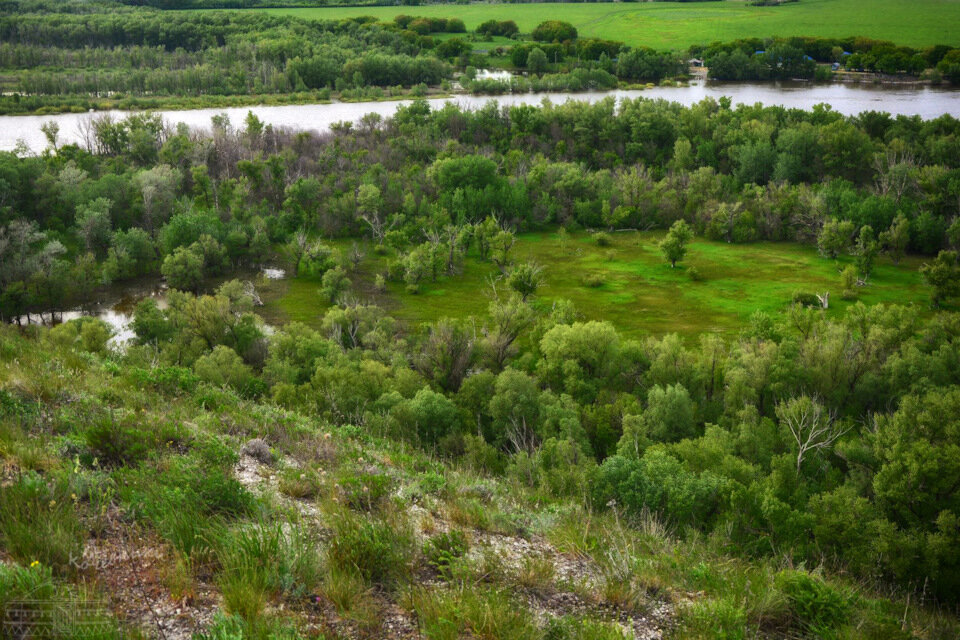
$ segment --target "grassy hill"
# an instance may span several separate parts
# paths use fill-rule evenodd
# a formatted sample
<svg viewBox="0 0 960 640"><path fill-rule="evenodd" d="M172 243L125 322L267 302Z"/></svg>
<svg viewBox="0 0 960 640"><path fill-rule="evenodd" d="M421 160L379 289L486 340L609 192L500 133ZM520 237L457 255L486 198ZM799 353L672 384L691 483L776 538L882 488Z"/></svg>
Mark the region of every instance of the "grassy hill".
<svg viewBox="0 0 960 640"><path fill-rule="evenodd" d="M523 33L528 33L543 20L560 19L573 23L581 35L622 41L631 45L665 49L684 48L691 45L749 37L788 36L813 36L836 37L859 36L890 40L903 45L919 47L941 44L960 45L960 3L952 0L873 0L866 2L855 0L804 0L775 7L755 7L738 0L727 0L723 2L679 3L665 2L607 3L434 5L409 7L378 7L269 9L270 13L324 19L369 15L388 20L399 14L462 18L469 31L488 19L515 20Z"/></svg>
<svg viewBox="0 0 960 640"><path fill-rule="evenodd" d="M878 595L865 585L819 571L796 570L776 557L750 560L735 557L719 538L687 535L650 517L626 521L616 509L593 513L577 497L558 498L550 477L531 482L522 463L497 480L487 473L493 458L468 454L455 465L375 433L371 428L333 427L321 419L245 399L228 390L176 377L174 368L143 369L115 354L90 351L91 343L63 340L70 333L39 331L24 337L8 326L0 331L0 608L28 598L30 615L46 616L55 637L138 638L142 636L175 639L300 638L552 639L705 638L796 637L810 630L857 638L905 638L901 625L924 638L955 638L956 622L917 604Z"/></svg>

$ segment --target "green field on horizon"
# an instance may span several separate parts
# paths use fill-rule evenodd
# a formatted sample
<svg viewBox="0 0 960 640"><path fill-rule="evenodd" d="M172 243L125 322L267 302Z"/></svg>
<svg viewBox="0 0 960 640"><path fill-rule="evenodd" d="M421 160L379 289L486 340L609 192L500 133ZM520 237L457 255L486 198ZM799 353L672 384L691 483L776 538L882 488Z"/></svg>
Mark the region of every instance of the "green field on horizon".
<svg viewBox="0 0 960 640"><path fill-rule="evenodd" d="M274 14L319 19L334 19L368 15L387 21L400 14L434 17L457 17L463 19L469 31L488 19L515 20L523 33L528 33L540 22L550 19L565 20L575 25L581 36L618 40L631 45L667 49L685 48L691 45L749 37L790 36L812 36L835 37L862 36L893 41L901 45L921 47L937 44L960 45L960 0L874 0L867 2L852 0L805 0L774 7L754 7L741 0L725 0L720 2L568 3L450 5L257 9Z"/></svg>

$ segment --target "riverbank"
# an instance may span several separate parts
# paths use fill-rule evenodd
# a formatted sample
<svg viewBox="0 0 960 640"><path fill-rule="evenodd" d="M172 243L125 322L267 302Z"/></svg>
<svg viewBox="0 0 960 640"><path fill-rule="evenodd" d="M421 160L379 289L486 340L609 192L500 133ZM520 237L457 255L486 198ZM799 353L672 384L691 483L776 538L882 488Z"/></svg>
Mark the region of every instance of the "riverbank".
<svg viewBox="0 0 960 640"><path fill-rule="evenodd" d="M465 94L449 94L426 96L431 108L440 108L447 102L453 102L465 108L478 109L493 101L503 106L528 105L536 106L547 100L558 105L570 100L593 103L606 99L620 100L642 98L661 99L688 106L710 99L728 98L732 104L762 104L809 110L819 104L828 104L836 112L850 116L866 111L884 111L894 115L917 116L932 120L945 114L960 118L960 91L929 86L890 86L865 83L856 84L838 83L821 84L806 82L754 83L721 83L709 81L691 83L686 86L659 86L641 89L581 92L509 94L494 96L477 96ZM240 123L251 111L265 124L298 130L327 131L336 122L355 122L368 113L374 113L384 118L392 116L400 107L411 103L412 99L408 97L390 100L273 105L261 104L181 110L156 110L172 125L182 123L192 128L209 128L212 117L225 113L233 123ZM40 128L51 120L59 125L59 141L60 145L84 142L83 130L94 115L89 113L66 113L57 115L0 115L0 151L23 149L36 153L47 147L47 139ZM102 113L118 119L130 115L127 111L113 110Z"/></svg>

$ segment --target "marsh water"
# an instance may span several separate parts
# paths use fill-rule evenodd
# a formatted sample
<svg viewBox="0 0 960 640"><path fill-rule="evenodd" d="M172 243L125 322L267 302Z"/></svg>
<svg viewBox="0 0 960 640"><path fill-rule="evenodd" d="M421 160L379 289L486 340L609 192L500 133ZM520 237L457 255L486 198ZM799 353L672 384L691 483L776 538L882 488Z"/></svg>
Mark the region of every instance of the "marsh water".
<svg viewBox="0 0 960 640"><path fill-rule="evenodd" d="M572 100L596 102L605 98L661 98L688 106L707 98L730 97L733 103L779 105L789 108L809 109L822 102L843 115L854 115L864 111L884 111L894 115L905 115L931 119L947 114L960 118L960 90L914 85L889 85L791 82L787 83L723 83L700 81L685 86L599 92L563 93L536 93L489 96L460 95L449 98L429 99L434 109L449 101L467 108L479 108L494 100L502 105L539 104L546 99L556 104ZM265 123L294 129L325 131L336 122L354 122L367 113L376 113L385 117L392 115L400 106L410 104L410 100L315 104L158 111L169 124L184 123L191 127L208 128L214 115L226 113L232 122L239 125L248 111L252 111ZM47 144L40 127L44 122L55 121L60 124L60 143L82 143L81 125L91 118L107 113L116 118L123 118L128 112L110 111L93 114L69 114L34 116L0 116L0 150L13 150L21 140L34 152L40 152Z"/></svg>
<svg viewBox="0 0 960 640"><path fill-rule="evenodd" d="M145 299L153 299L161 309L167 307L166 296L167 286L160 277L126 281L102 288L98 293L97 299L87 305L50 312L26 314L17 319L12 319L11 323L20 325L39 324L50 326L82 317L96 317L104 321L111 327L113 334L111 342L122 345L134 337L132 322L137 304ZM286 277L285 269L275 267L264 267L258 271L245 271L229 274L228 279L254 280L261 278L267 280L280 280ZM225 279L222 278L208 282L206 289L211 290Z"/></svg>

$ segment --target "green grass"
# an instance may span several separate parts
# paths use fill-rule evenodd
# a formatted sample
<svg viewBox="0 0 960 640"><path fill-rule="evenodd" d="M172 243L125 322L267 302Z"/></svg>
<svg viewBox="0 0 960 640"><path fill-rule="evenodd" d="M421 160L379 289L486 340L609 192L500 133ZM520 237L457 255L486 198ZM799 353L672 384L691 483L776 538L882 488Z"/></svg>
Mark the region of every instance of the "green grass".
<svg viewBox="0 0 960 640"><path fill-rule="evenodd" d="M689 247L687 258L674 270L662 258L657 246L662 233L613 233L611 247L599 247L587 234L573 234L565 250L554 233L522 234L511 255L515 262L532 261L544 267L545 283L536 296L540 304L548 305L556 299L570 299L586 319L609 321L627 335L678 333L691 336L704 332L732 333L742 328L756 310L775 312L787 307L796 291L815 293L832 292L828 313L838 318L853 302L840 299L839 270L852 259L833 261L820 257L813 247L798 244L763 242L739 245L696 239ZM499 274L496 268L469 255L461 275L424 283L419 294L408 294L403 283L390 283L385 294L376 294L370 285L375 274L383 271L388 258L371 256L351 278L361 298L373 300L410 326L444 317L486 316L490 290L489 279ZM930 295L919 274L921 259L910 257L895 267L887 258L880 258L867 286L860 290L858 299L866 304L887 303L911 304L926 308ZM319 282L311 279L294 279L277 285L278 289L266 297L265 316L274 321L297 320L316 327L328 306L319 294ZM595 276L603 283L598 287L585 286L584 277ZM703 279L692 281L687 270L695 266Z"/></svg>
<svg viewBox="0 0 960 640"><path fill-rule="evenodd" d="M515 4L437 5L409 7L361 7L337 8L269 9L270 13L320 19L335 19L368 14L387 21L400 14L462 18L470 31L487 19L515 20L523 33L528 33L543 20L560 19L574 23L582 36L611 39L661 49L671 49L747 37L790 36L796 35L834 37L861 36L891 40L899 44L918 47L940 44L960 45L960 3L955 0L803 0L777 7L753 7L740 0L727 0L723 2L696 3L649 2L645 3L545 4Z"/></svg>

